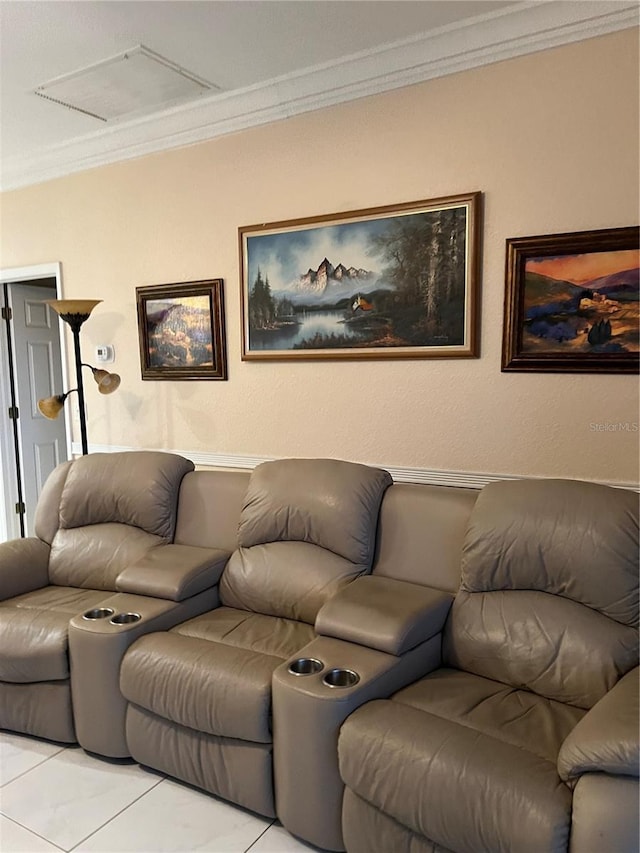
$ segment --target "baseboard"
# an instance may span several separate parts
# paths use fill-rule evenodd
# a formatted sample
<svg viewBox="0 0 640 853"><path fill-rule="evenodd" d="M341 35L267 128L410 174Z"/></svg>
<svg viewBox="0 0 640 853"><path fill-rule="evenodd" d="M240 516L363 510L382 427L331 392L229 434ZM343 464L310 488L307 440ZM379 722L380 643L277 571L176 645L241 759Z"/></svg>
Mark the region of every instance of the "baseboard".
<svg viewBox="0 0 640 853"><path fill-rule="evenodd" d="M501 480L524 479L529 475L501 473L500 474L391 466L375 462L370 462L388 471L395 482L411 483L474 489L480 489L489 483ZM251 470L259 464L266 461L272 461L275 457L228 454L160 448L165 452L174 452L192 461L196 466L217 469ZM139 450L146 450L151 448L90 444L89 451L95 453L106 453ZM640 492L640 483L590 479L589 481L618 488L622 488ZM74 442L71 447L74 456L80 455L82 451L80 443Z"/></svg>

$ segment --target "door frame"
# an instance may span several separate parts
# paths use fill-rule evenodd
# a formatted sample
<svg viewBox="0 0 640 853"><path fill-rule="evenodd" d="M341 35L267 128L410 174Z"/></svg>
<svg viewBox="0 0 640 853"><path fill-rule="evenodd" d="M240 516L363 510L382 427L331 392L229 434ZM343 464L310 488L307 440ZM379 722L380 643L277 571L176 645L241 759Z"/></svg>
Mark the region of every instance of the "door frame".
<svg viewBox="0 0 640 853"><path fill-rule="evenodd" d="M0 466L4 474L0 491L0 542L20 536L20 530L16 515L9 510L17 499L17 474L14 449L13 430L3 429L0 433ZM62 267L60 262L28 266L0 269L0 284L18 284L46 278L56 278L56 298L62 298ZM5 413L11 404L9 377L6 360L2 359L0 371L0 405ZM61 333L60 342L63 382L63 387L60 392L69 387L67 356L65 342L65 336ZM71 426L70 420L63 409L61 414L64 418L65 426L67 457L72 459ZM0 333L3 349L6 345L6 335L4 323L2 323ZM19 433L19 446L21 462L23 457L22 437ZM20 475L24 478L24 471L20 470Z"/></svg>

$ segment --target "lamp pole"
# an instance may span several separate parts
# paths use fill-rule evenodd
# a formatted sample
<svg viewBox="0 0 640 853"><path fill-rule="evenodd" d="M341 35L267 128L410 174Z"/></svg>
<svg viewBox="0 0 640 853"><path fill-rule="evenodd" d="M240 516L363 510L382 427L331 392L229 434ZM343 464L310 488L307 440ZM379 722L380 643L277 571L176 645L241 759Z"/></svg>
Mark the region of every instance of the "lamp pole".
<svg viewBox="0 0 640 853"><path fill-rule="evenodd" d="M75 365L76 372L80 427L82 450L83 455L87 455L88 449L85 404L82 371L82 364L80 342L80 329L82 324L86 318L81 315L68 315L71 319L64 318L69 324L72 330L74 343Z"/></svg>
<svg viewBox="0 0 640 853"><path fill-rule="evenodd" d="M70 326L73 334L77 387L82 450L83 455L87 455L88 451L86 420L80 341L80 330L83 324L89 317L93 308L102 300L47 300L48 304L59 314L60 318Z"/></svg>

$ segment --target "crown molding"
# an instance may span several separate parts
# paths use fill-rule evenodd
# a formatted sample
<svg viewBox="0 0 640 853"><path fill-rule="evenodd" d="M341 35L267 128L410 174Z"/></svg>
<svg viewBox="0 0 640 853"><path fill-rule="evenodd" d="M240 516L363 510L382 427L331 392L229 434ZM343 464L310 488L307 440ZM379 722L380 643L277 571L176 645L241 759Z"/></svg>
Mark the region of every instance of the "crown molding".
<svg viewBox="0 0 640 853"><path fill-rule="evenodd" d="M2 165L2 190L14 189L113 163L192 144L311 111L531 53L637 26L640 20L638 3L606 0L554 0L540 3L520 2L500 12L483 15L383 46L239 90L214 94L152 115L110 125L100 130L45 149L37 155L8 159Z"/></svg>
<svg viewBox="0 0 640 853"><path fill-rule="evenodd" d="M504 480L531 479L550 479L525 475L502 473L500 474L390 466L372 462L371 464L382 468L390 473L394 482L474 489L480 489L489 483ZM223 454L212 452L195 451L93 444L89 444L89 453L107 453L152 450L177 454L192 461L196 466L213 469L252 470L259 464L276 459L278 457L235 454ZM640 492L640 483L603 480L588 480L599 484ZM73 442L72 447L73 457L83 454L80 442Z"/></svg>

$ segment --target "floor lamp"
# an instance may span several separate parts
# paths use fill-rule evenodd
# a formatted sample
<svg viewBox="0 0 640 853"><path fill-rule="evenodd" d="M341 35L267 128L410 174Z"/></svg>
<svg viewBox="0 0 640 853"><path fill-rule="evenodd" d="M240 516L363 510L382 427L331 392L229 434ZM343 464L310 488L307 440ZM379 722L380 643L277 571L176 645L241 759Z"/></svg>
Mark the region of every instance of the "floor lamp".
<svg viewBox="0 0 640 853"><path fill-rule="evenodd" d="M88 452L86 420L82 367L89 367L98 386L98 390L103 394L109 394L116 390L120 384L120 377L82 362L80 343L80 329L93 310L102 300L83 300L64 299L46 301L70 327L73 334L77 387L63 394L43 399L38 401L38 408L45 417L55 419L61 411L68 396L76 390L78 396L82 452L85 456Z"/></svg>

